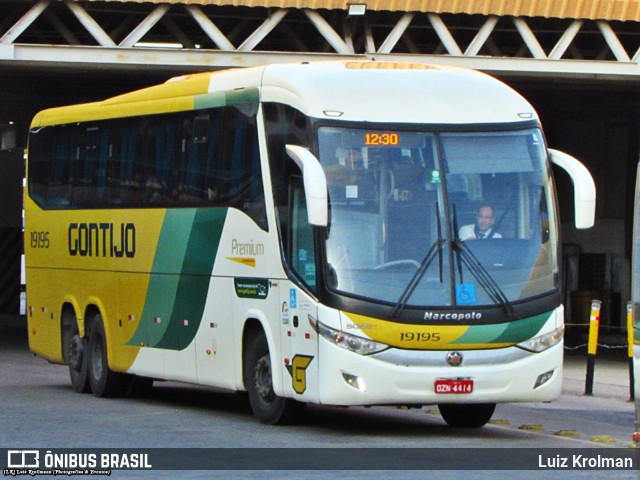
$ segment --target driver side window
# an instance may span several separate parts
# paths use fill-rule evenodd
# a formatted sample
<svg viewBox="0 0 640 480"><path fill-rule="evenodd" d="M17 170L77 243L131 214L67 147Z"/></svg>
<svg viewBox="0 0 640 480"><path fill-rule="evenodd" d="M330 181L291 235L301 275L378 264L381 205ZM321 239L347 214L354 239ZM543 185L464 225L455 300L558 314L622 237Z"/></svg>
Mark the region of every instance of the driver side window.
<svg viewBox="0 0 640 480"><path fill-rule="evenodd" d="M313 227L308 223L307 211L304 191L300 179L296 179L293 183L291 190L291 205L290 234L291 236L289 244L291 248L287 254L289 263L298 276L313 290L315 290L316 284L316 274L315 251L313 232Z"/></svg>

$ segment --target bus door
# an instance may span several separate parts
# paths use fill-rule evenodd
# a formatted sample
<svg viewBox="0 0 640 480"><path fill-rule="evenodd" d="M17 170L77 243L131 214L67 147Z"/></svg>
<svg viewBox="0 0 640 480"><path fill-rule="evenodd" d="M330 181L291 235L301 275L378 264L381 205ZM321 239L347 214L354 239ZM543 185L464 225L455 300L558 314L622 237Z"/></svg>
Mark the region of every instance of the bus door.
<svg viewBox="0 0 640 480"><path fill-rule="evenodd" d="M283 374L284 391L289 396L305 401L318 402L318 361L317 357L318 343L317 335L310 322L310 318L317 319L317 302L305 290L296 284L303 284L309 291L316 288L316 259L313 232L313 227L309 224L303 190L301 182L294 182L291 187L289 215L289 235L286 257L293 274L297 277L295 283L283 281L280 288L282 359L287 372Z"/></svg>
<svg viewBox="0 0 640 480"><path fill-rule="evenodd" d="M309 317L317 318L317 303L301 289L289 282L290 288L281 288L281 317L282 327L281 332L283 360L286 371L283 375L283 386L285 395L304 401L318 402L318 382L317 335L310 324Z"/></svg>

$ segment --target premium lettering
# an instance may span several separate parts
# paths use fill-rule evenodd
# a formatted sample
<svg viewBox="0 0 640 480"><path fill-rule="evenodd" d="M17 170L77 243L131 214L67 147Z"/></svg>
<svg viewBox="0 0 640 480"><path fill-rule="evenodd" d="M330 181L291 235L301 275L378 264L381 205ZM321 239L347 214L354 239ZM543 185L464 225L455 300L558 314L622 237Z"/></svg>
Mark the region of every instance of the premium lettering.
<svg viewBox="0 0 640 480"><path fill-rule="evenodd" d="M260 243L252 243L254 242L246 243L239 242L233 238L231 246L233 255L249 255L253 256L264 255L264 244Z"/></svg>
<svg viewBox="0 0 640 480"><path fill-rule="evenodd" d="M135 257L136 251L136 229L133 223L120 224L106 223L70 223L68 230L68 251L71 256L82 256L126 258L131 258Z"/></svg>

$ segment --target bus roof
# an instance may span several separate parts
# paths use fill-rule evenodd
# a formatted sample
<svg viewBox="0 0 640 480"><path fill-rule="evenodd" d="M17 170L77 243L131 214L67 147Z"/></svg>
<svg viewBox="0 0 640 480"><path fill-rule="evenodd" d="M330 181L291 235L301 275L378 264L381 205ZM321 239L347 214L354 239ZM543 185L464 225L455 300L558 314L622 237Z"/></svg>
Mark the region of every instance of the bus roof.
<svg viewBox="0 0 640 480"><path fill-rule="evenodd" d="M341 114L338 119L360 121L446 124L521 122L537 118L533 107L517 93L505 84L490 76L473 70L414 63L378 62L373 61L351 62L325 62L302 64L276 64L265 67L261 90L261 101L283 101L291 104L310 116L321 118Z"/></svg>
<svg viewBox="0 0 640 480"><path fill-rule="evenodd" d="M534 110L528 102L508 86L492 77L473 70L416 63L361 61L332 62L277 64L259 67L240 68L175 77L162 84L128 93L98 102L43 110L34 117L31 127L131 116L133 111L138 115L169 112L198 108L198 98L219 94L223 95L245 89L258 89L261 102L284 102L312 117L357 121L396 123L463 124L520 122L537 118Z"/></svg>

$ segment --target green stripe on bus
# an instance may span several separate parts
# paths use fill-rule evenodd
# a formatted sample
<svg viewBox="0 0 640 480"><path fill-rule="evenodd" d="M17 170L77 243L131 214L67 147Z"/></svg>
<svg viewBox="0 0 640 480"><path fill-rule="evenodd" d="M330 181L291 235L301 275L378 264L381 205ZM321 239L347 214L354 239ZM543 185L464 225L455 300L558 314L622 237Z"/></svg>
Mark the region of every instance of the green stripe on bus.
<svg viewBox="0 0 640 480"><path fill-rule="evenodd" d="M531 338L535 336L541 329L550 317L552 312L547 312L542 314L537 315L516 321L507 323L487 325L476 325L472 326L460 337L452 344L509 343L516 344Z"/></svg>
<svg viewBox="0 0 640 480"><path fill-rule="evenodd" d="M552 315L552 312L547 312L510 323L504 333L496 339L496 342L505 342L518 343L532 338L538 334L544 325Z"/></svg>
<svg viewBox="0 0 640 480"><path fill-rule="evenodd" d="M177 289L171 317L169 325L162 338L156 347L177 350L181 350L187 347L195 336L201 322L208 294L212 271L226 216L227 209L202 208L197 210L193 223Z"/></svg>
<svg viewBox="0 0 640 480"><path fill-rule="evenodd" d="M259 99L259 93L257 88L246 88L235 91L219 92L194 95L194 110L221 107L225 106L252 103L258 103Z"/></svg>
<svg viewBox="0 0 640 480"><path fill-rule="evenodd" d="M206 300L214 262L227 212L226 208L204 208L200 209L183 209L167 210L157 247L140 324L128 344L179 350L186 348L193 338L200 323Z"/></svg>

